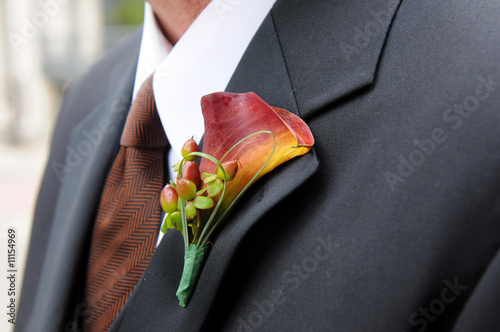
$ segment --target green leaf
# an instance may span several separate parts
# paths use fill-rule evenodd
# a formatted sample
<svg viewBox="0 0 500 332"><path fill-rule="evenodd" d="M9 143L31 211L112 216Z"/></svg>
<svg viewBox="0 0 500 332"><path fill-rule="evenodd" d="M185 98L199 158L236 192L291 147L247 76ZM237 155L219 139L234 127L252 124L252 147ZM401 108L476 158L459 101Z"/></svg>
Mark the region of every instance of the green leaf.
<svg viewBox="0 0 500 332"><path fill-rule="evenodd" d="M207 187L209 197L213 197L216 196L222 191L223 187L223 181L222 181L215 176L216 178L216 180L209 183Z"/></svg>
<svg viewBox="0 0 500 332"><path fill-rule="evenodd" d="M179 168L180 162L177 163L172 166L175 172L178 172L179 170Z"/></svg>
<svg viewBox="0 0 500 332"><path fill-rule="evenodd" d="M205 187L201 189L195 194L199 195L202 195L206 190L207 192L207 187Z"/></svg>
<svg viewBox="0 0 500 332"><path fill-rule="evenodd" d="M192 201L191 201L187 203L185 208L186 216L189 219L194 219L196 216L196 208Z"/></svg>
<svg viewBox="0 0 500 332"><path fill-rule="evenodd" d="M167 233L168 229L168 228L172 228L174 227L170 227L171 221L171 216L169 213L165 218L161 227L161 232L165 234Z"/></svg>
<svg viewBox="0 0 500 332"><path fill-rule="evenodd" d="M213 207L214 206L214 202L212 198L203 196L197 196L193 202L195 207L199 209L209 209Z"/></svg>
<svg viewBox="0 0 500 332"><path fill-rule="evenodd" d="M195 225L192 223L188 224L188 227L191 227L192 233L192 235L195 235L196 225Z"/></svg>
<svg viewBox="0 0 500 332"><path fill-rule="evenodd" d="M171 222L170 220L169 228L175 229L179 231L182 231L182 217L180 212L178 211L176 211L169 215L170 217Z"/></svg>
<svg viewBox="0 0 500 332"><path fill-rule="evenodd" d="M210 173L204 172L201 174L201 180L204 180L208 177L212 176L214 174Z"/></svg>
<svg viewBox="0 0 500 332"><path fill-rule="evenodd" d="M216 175L210 175L210 176L205 178L203 181L208 184L209 184L218 178L217 177Z"/></svg>
<svg viewBox="0 0 500 332"><path fill-rule="evenodd" d="M170 179L170 184L175 188L173 189L178 189L175 187L177 187L175 182L171 180Z"/></svg>

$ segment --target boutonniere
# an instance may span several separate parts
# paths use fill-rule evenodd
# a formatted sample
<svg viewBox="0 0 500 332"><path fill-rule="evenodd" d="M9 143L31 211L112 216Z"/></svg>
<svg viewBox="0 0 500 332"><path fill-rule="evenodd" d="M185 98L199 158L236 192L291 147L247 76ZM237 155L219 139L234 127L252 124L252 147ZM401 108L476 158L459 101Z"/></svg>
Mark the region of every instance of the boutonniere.
<svg viewBox="0 0 500 332"><path fill-rule="evenodd" d="M161 206L167 214L160 231L166 233L168 229L175 229L181 232L184 238L185 252L184 267L178 290L176 294L182 307L186 307L195 288L213 234L223 223L227 216L251 185L261 177L289 159L308 153L314 143L314 139L309 128L301 118L285 110L269 106L254 93L237 94L221 92L204 96L201 101L205 127L203 150L201 153L194 139L187 140L182 149L183 159L174 167L177 172L176 181L166 185L161 193ZM202 158L199 166L194 160Z"/></svg>

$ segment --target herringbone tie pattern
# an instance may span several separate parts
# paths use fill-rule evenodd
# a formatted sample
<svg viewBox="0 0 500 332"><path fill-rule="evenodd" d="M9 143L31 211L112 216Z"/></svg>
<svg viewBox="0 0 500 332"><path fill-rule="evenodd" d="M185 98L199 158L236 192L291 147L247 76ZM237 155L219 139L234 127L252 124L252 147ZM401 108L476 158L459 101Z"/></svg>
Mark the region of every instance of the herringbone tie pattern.
<svg viewBox="0 0 500 332"><path fill-rule="evenodd" d="M144 84L134 100L127 118L120 145L120 149L106 181L100 203L92 237L85 295L88 309L83 320L84 331L107 331L146 269L153 254L158 233L161 213L159 197L164 181L164 170L163 165L164 153L168 143L156 109L153 93L151 76Z"/></svg>

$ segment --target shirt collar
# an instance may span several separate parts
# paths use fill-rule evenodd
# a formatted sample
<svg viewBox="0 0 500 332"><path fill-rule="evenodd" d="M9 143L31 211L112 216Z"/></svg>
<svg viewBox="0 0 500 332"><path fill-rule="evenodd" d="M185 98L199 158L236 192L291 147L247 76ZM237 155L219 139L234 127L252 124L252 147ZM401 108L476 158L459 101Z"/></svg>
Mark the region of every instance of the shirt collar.
<svg viewBox="0 0 500 332"><path fill-rule="evenodd" d="M134 92L150 74L156 70L153 83L156 103L162 123L172 148L179 158L183 143L192 136L199 142L204 133L204 126L200 103L201 97L212 92L223 91L226 87L248 45L276 0L219 0L210 2L173 48L163 35L157 25L151 6L146 2L144 28Z"/></svg>
<svg viewBox="0 0 500 332"><path fill-rule="evenodd" d="M159 27L150 4L145 2L144 22L139 57L134 86L133 99L135 97L141 86L148 77L157 69L167 56L172 48L171 43L164 36Z"/></svg>

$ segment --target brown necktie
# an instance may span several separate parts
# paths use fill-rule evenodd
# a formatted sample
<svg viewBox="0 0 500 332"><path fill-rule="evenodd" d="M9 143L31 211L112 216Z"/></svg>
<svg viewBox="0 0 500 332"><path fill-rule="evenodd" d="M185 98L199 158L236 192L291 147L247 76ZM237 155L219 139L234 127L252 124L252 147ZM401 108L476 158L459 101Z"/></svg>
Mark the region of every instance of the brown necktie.
<svg viewBox="0 0 500 332"><path fill-rule="evenodd" d="M114 320L138 281L144 273L153 254L160 224L161 208L159 201L160 192L164 184L164 153L168 143L156 109L153 93L151 76L143 85L133 102L127 118L121 139L119 152L109 173L103 190L92 237L85 294L88 309L83 319L84 331L107 331Z"/></svg>

